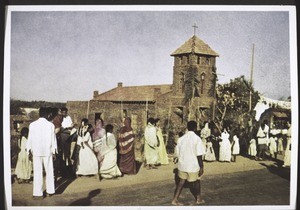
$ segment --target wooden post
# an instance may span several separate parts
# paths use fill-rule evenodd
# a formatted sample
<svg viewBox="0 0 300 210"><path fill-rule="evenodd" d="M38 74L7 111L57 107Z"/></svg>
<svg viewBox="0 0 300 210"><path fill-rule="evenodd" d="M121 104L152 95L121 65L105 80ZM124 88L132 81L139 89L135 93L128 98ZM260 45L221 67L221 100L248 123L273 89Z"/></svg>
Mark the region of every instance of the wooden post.
<svg viewBox="0 0 300 210"><path fill-rule="evenodd" d="M250 88L249 92L250 90L249 101L249 112L251 112L252 102L252 88L253 78L253 74L254 58L254 45L253 43L252 52L252 58L250 72Z"/></svg>
<svg viewBox="0 0 300 210"><path fill-rule="evenodd" d="M89 105L90 101L88 99L87 111L86 115L87 113L87 117L86 117L88 120L89 112Z"/></svg>
<svg viewBox="0 0 300 210"><path fill-rule="evenodd" d="M172 103L170 99L169 103L169 107L168 118L167 128L167 132L166 145L168 144L170 133L170 121L171 113L172 109L171 111L172 107Z"/></svg>
<svg viewBox="0 0 300 210"><path fill-rule="evenodd" d="M147 126L148 114L148 97L146 100L146 124Z"/></svg>

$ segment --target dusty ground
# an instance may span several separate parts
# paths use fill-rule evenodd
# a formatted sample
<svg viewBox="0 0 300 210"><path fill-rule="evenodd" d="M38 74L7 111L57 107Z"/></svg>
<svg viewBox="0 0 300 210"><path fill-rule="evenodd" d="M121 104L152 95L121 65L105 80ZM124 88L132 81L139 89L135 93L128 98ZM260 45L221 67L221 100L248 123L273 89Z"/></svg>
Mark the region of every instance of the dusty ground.
<svg viewBox="0 0 300 210"><path fill-rule="evenodd" d="M19 184L15 182L12 185L12 206L71 206L69 205L81 206L168 206L171 202L175 187L173 170L176 166L171 162L168 166L160 166L158 169L148 170L142 167L137 175L127 176L121 177L116 180L104 180L100 182L96 177L81 177L76 179L60 180L56 190L56 195L39 200L32 200L32 184ZM209 163L205 163L205 173L202 178L202 192L203 197L206 201L205 205L288 205L289 201L290 183L289 179L291 170L279 167L275 161L255 161L239 156L236 163L223 163L217 162ZM193 198L188 188L184 188L180 200L187 205L193 205Z"/></svg>

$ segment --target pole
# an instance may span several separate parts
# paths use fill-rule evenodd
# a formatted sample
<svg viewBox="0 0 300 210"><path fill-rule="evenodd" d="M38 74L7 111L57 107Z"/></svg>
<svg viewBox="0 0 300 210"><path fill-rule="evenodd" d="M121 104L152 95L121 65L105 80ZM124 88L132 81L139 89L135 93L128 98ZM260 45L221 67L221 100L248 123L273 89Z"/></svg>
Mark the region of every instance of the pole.
<svg viewBox="0 0 300 210"><path fill-rule="evenodd" d="M87 117L86 117L88 120L89 110L89 103L90 101L88 99L87 110Z"/></svg>
<svg viewBox="0 0 300 210"><path fill-rule="evenodd" d="M148 97L146 100L146 123L147 125L148 115Z"/></svg>
<svg viewBox="0 0 300 210"><path fill-rule="evenodd" d="M254 60L254 45L253 43L252 52L252 58L251 62L250 75L250 88L249 92L250 90L249 103L249 112L251 112L252 102L252 90L253 76Z"/></svg>

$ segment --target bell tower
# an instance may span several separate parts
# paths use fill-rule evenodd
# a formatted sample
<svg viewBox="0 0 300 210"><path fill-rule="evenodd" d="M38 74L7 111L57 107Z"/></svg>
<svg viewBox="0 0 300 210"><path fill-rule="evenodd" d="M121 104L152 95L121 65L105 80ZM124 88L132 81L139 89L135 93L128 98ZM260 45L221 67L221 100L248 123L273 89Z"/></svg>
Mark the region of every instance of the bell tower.
<svg viewBox="0 0 300 210"><path fill-rule="evenodd" d="M177 98L181 100L181 106L185 107L189 115L185 118L189 120L196 118L202 120L200 121L212 120L214 116L215 93L216 81L216 59L219 55L208 45L194 34L194 35L170 55L174 57L173 76L173 97ZM194 33L197 26L194 24Z"/></svg>

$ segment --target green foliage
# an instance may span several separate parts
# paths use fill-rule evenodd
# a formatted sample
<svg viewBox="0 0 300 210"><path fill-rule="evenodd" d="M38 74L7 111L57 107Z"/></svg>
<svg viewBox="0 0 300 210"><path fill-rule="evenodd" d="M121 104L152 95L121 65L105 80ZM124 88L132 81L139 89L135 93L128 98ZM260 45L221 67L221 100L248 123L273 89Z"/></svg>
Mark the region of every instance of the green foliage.
<svg viewBox="0 0 300 210"><path fill-rule="evenodd" d="M245 80L244 76L242 76L237 78L233 79L227 84L218 84L216 90L217 88L217 107L218 111L216 112L216 116L218 120L218 123L222 126L224 122L229 122L235 126L240 126L243 122L243 118L252 113L249 113L249 106L250 90L252 93L252 98L251 111L254 108L259 98L258 92L254 90L253 86L248 82L250 81Z"/></svg>
<svg viewBox="0 0 300 210"><path fill-rule="evenodd" d="M13 115L21 115L22 113L20 108L24 108L24 107L28 108L32 108L49 107L56 107L60 108L66 106L66 103L56 102L37 101L33 101L29 102L30 101L24 101L11 99L10 102L10 114Z"/></svg>

